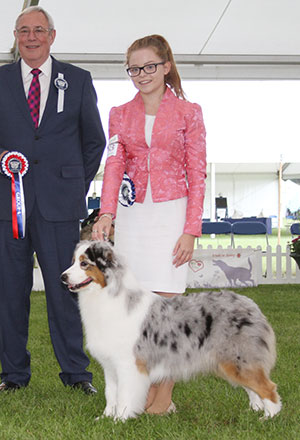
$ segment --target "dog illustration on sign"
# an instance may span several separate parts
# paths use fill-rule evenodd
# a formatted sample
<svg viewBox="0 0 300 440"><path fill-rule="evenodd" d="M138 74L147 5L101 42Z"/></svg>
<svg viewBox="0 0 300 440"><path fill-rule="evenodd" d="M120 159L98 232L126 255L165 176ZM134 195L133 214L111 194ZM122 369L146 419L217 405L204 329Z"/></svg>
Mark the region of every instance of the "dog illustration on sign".
<svg viewBox="0 0 300 440"><path fill-rule="evenodd" d="M250 257L248 259L249 268L241 267L230 266L222 260L213 260L213 265L219 267L224 273L231 286L239 286L239 282L245 286L254 285L255 283L252 278L252 263Z"/></svg>

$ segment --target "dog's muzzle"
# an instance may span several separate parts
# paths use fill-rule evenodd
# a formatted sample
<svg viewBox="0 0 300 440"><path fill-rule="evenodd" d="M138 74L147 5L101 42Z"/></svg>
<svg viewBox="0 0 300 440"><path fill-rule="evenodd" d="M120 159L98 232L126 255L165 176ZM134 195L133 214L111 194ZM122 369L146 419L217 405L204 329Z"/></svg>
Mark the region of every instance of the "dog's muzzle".
<svg viewBox="0 0 300 440"><path fill-rule="evenodd" d="M67 284L68 289L73 292L76 292L82 288L85 287L90 284L93 280L91 277L89 277L81 283L73 285L69 283L68 276L65 272L61 276L61 280L66 286Z"/></svg>

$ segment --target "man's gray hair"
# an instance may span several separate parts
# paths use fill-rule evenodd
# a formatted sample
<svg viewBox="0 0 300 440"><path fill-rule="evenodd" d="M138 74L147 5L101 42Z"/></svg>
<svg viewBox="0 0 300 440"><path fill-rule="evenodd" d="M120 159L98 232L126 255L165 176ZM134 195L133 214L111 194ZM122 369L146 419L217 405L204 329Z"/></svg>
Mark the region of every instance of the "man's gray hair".
<svg viewBox="0 0 300 440"><path fill-rule="evenodd" d="M49 30L51 30L55 29L53 20L49 13L45 11L42 7L38 6L30 6L22 11L17 18L15 24L15 29L17 29L20 18L32 12L41 12L46 18L48 22L48 26Z"/></svg>

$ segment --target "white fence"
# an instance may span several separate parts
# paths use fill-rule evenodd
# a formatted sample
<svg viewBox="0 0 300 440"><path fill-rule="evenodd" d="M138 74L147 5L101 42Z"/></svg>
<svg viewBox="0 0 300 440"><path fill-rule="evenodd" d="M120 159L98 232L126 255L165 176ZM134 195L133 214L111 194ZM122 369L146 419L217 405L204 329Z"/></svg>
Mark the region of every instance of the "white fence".
<svg viewBox="0 0 300 440"><path fill-rule="evenodd" d="M209 270L207 263L207 257L213 259L206 255L206 264L203 264L201 254L207 254L212 253L214 258L233 257L233 261L237 253L244 254L248 262L249 256L254 267L252 268L251 277L253 281L252 285L267 284L300 284L300 270L293 259L290 257L288 247L283 251L280 245L277 245L274 253L271 246L267 246L266 251L259 247L255 249L249 247L245 249L239 247L232 249L231 247L223 248L220 246L214 248L210 245L205 249L200 244L194 254L195 256L190 263L189 274L190 285L187 287L209 287L209 284L203 285L204 278L199 271L205 271ZM222 280L219 276L220 273L214 272L211 277L213 281L211 287L237 287L251 285L245 278L241 280L240 272L236 283L231 273L228 284L220 285L215 284L218 282L222 284ZM34 281L33 290L44 290L44 285L39 266L34 269ZM235 264L231 262L228 269L236 269ZM251 258L251 253L256 255ZM249 263L245 263L247 268Z"/></svg>
<svg viewBox="0 0 300 440"><path fill-rule="evenodd" d="M238 287L265 284L300 284L300 271L294 260L290 257L288 247L282 251L281 245L277 245L274 253L271 246L267 246L263 251L261 247L253 248L250 247L246 248L239 247L232 249L231 247L223 248L219 245L216 249L209 245L205 250L201 245L195 250L193 258L189 264L189 268L188 287Z"/></svg>
<svg viewBox="0 0 300 440"><path fill-rule="evenodd" d="M271 246L267 246L266 251L260 251L260 257L261 263L258 268L258 271L261 267L261 271L259 275L259 284L300 284L300 270L294 260L290 256L288 247L283 251L280 245L277 245L274 253ZM275 271L274 268L274 262L275 264Z"/></svg>

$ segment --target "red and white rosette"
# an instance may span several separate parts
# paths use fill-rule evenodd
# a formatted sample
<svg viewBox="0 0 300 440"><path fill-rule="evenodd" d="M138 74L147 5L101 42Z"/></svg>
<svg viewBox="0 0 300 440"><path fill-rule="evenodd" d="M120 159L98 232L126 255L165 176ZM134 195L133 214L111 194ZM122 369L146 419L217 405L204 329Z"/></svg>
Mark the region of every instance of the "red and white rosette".
<svg viewBox="0 0 300 440"><path fill-rule="evenodd" d="M13 237L17 239L24 238L25 234L26 213L25 212L25 203L22 178L28 170L28 161L22 153L16 151L12 151L5 154L1 160L0 167L1 165L1 172L11 179L12 207L12 219Z"/></svg>

